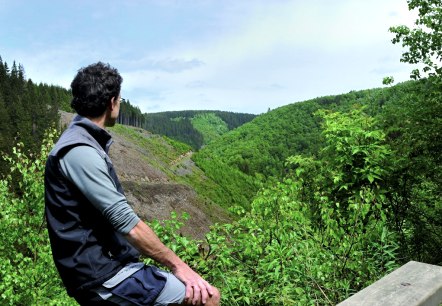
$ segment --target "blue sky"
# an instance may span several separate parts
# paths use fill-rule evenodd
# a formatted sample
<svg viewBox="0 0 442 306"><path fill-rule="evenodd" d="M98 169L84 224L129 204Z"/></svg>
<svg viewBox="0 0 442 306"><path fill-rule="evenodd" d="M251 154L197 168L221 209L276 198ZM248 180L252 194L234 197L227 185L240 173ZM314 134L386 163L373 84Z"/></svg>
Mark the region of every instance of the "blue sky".
<svg viewBox="0 0 442 306"><path fill-rule="evenodd" d="M393 76L397 82L408 80L412 67L399 62L403 47L390 43L393 35L388 32L388 27L401 24L412 25L416 15L408 11L406 0L166 0L78 0L74 1L62 0L47 1L0 0L0 57L9 64L14 60L24 65L27 78L68 88L72 79L79 68L98 61L106 62L117 68L124 78L122 96L145 112L180 110L218 110L259 114L284 105L317 97L382 86L382 77Z"/></svg>

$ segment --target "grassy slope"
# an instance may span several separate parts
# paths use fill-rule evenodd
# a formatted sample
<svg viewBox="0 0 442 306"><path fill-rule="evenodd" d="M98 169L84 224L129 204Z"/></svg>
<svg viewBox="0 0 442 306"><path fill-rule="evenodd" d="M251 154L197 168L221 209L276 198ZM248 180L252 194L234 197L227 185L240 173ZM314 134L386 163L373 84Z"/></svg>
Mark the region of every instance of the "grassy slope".
<svg viewBox="0 0 442 306"><path fill-rule="evenodd" d="M201 113L203 114L198 114L194 116L191 120L193 127L200 132L203 136L204 144L207 144L213 141L229 131L228 127L226 122L225 122L219 117L214 113Z"/></svg>

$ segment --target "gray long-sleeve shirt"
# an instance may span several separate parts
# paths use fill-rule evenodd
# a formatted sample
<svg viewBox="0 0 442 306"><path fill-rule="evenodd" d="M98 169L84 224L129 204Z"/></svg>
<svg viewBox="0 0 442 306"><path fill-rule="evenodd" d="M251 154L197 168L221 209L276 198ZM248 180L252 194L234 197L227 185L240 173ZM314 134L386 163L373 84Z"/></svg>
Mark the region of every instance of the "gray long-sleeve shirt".
<svg viewBox="0 0 442 306"><path fill-rule="evenodd" d="M129 205L125 196L117 191L115 184L108 172L107 166L105 161L99 154L96 149L89 146L84 145L72 148L67 154L60 159L60 164L62 171L66 178L76 185L85 196L105 217L114 227L117 231L123 234L128 234L133 227L138 223L140 219Z"/></svg>

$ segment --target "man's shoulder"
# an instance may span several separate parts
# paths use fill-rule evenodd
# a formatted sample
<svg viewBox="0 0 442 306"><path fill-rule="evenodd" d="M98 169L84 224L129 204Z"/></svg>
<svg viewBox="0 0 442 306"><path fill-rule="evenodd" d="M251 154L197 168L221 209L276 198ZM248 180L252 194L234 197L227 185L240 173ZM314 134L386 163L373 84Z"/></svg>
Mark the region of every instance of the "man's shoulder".
<svg viewBox="0 0 442 306"><path fill-rule="evenodd" d="M57 155L60 157L71 151L73 148L80 147L92 147L103 157L105 152L100 152L101 148L97 141L87 131L84 127L72 124L62 134L55 146L49 155Z"/></svg>
<svg viewBox="0 0 442 306"><path fill-rule="evenodd" d="M90 161L93 163L95 161L102 161L103 159L102 152L101 152L92 146L85 144L79 144L70 148L65 152L61 158L61 159L71 161L79 161L83 162Z"/></svg>
<svg viewBox="0 0 442 306"><path fill-rule="evenodd" d="M101 173L107 171L107 168L105 160L97 150L93 147L86 145L80 145L70 149L70 150L60 157L59 162L61 169L62 173L72 179L75 175L82 180L89 177L97 177Z"/></svg>

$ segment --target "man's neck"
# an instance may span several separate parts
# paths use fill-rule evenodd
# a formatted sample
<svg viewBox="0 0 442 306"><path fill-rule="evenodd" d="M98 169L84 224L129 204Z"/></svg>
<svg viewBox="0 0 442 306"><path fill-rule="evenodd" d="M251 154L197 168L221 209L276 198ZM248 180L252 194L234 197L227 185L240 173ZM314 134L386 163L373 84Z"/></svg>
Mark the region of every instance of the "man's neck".
<svg viewBox="0 0 442 306"><path fill-rule="evenodd" d="M93 118L87 117L89 120L98 126L103 129L105 128L106 116L104 115L96 118Z"/></svg>

